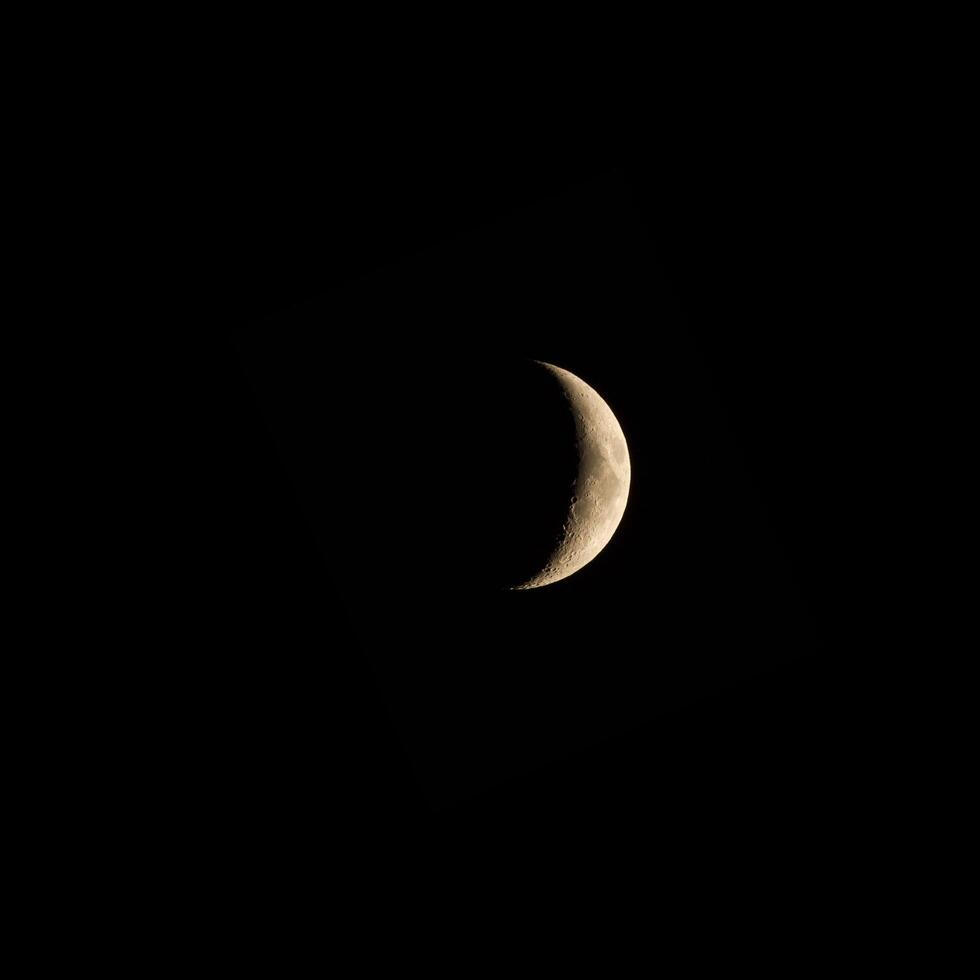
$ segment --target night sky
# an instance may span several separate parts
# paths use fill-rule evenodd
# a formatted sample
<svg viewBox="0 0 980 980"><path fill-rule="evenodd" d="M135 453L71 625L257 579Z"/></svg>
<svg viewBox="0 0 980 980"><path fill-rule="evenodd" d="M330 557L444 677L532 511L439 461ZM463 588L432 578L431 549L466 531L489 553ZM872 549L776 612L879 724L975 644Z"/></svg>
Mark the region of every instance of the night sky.
<svg viewBox="0 0 980 980"><path fill-rule="evenodd" d="M733 814L812 807L813 788L848 769L847 688L830 600L833 589L825 500L829 482L822 324L840 293L828 255L828 197L811 181L813 164L774 168L767 136L741 133L747 151L719 163L720 144L608 144L577 155L455 155L434 162L337 159L315 138L213 178L196 315L217 327L219 359L200 372L212 403L200 442L202 563L211 615L187 710L202 746L199 781L216 800L240 800L312 822L326 810L375 827L532 807L628 810L704 820L722 807ZM519 594L493 589L482 556L521 484L520 466L508 466L493 421L509 411L507 372L529 357L566 367L597 389L618 416L631 450L632 482L627 512L614 538L594 562L562 583Z"/></svg>

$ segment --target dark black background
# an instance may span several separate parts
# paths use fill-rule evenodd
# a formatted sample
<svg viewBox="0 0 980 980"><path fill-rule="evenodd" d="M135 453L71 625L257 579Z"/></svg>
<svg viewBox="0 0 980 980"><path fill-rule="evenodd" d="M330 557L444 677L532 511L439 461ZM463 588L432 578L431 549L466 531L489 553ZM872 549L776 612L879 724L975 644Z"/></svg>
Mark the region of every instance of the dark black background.
<svg viewBox="0 0 980 980"><path fill-rule="evenodd" d="M341 150L324 134L258 139L247 154L217 152L189 183L186 316L208 340L188 344L203 411L190 449L200 650L186 661L195 681L181 698L195 763L189 775L218 809L242 806L309 827L326 814L391 833L429 820L533 811L648 814L705 828L724 810L729 827L773 820L796 834L831 816L864 780L871 743L854 710L862 697L846 610L851 586L838 555L845 448L836 442L848 365L850 271L842 259L842 202L854 188L785 125L719 118L705 133L637 139L606 132L579 146L466 147L420 154ZM586 378L612 405L632 446L633 488L624 523L607 549L579 575L547 589L515 594L472 588L466 562L446 569L417 518L438 496L479 563L481 523L453 493L453 461L469 453L467 412L497 397L491 369L525 356L552 361ZM489 485L508 493L508 474L485 458Z"/></svg>

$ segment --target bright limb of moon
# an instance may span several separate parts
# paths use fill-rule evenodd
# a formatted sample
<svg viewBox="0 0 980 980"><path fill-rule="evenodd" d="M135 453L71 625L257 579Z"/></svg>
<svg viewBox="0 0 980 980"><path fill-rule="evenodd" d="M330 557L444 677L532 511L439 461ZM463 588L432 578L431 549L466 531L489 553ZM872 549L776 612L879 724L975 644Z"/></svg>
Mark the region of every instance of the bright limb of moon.
<svg viewBox="0 0 980 980"><path fill-rule="evenodd" d="M537 361L557 379L575 421L578 470L560 540L543 569L514 589L531 589L556 582L572 574L594 559L608 543L619 525L626 508L631 474L629 454L624 434L613 412L596 391L574 374L547 362Z"/></svg>

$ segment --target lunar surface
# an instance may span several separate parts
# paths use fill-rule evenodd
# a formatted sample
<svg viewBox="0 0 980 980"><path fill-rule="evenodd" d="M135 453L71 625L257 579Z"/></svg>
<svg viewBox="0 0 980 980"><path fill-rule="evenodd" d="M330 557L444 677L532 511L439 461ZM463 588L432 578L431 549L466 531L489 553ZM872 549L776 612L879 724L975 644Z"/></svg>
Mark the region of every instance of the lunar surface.
<svg viewBox="0 0 980 980"><path fill-rule="evenodd" d="M573 574L595 558L609 542L617 528L625 511L630 483L631 469L626 441L620 425L610 408L594 389L572 373L549 363L538 361L539 365L556 378L574 419L578 460L577 474L569 489L568 511L559 539L545 566L538 572L512 589L530 589L554 583Z"/></svg>

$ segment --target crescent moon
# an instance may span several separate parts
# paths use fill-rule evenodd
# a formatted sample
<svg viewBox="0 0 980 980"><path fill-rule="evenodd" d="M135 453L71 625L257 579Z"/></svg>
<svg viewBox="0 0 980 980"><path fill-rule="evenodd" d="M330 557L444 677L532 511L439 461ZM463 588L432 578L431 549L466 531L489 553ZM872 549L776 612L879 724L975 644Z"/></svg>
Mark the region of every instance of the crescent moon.
<svg viewBox="0 0 980 980"><path fill-rule="evenodd" d="M560 537L546 565L529 579L512 588L516 590L531 589L554 583L571 575L593 560L610 541L624 515L630 486L631 470L628 448L621 426L610 408L595 390L571 372L546 362L536 361L557 379L575 423L578 464L577 476L572 486L567 514Z"/></svg>

